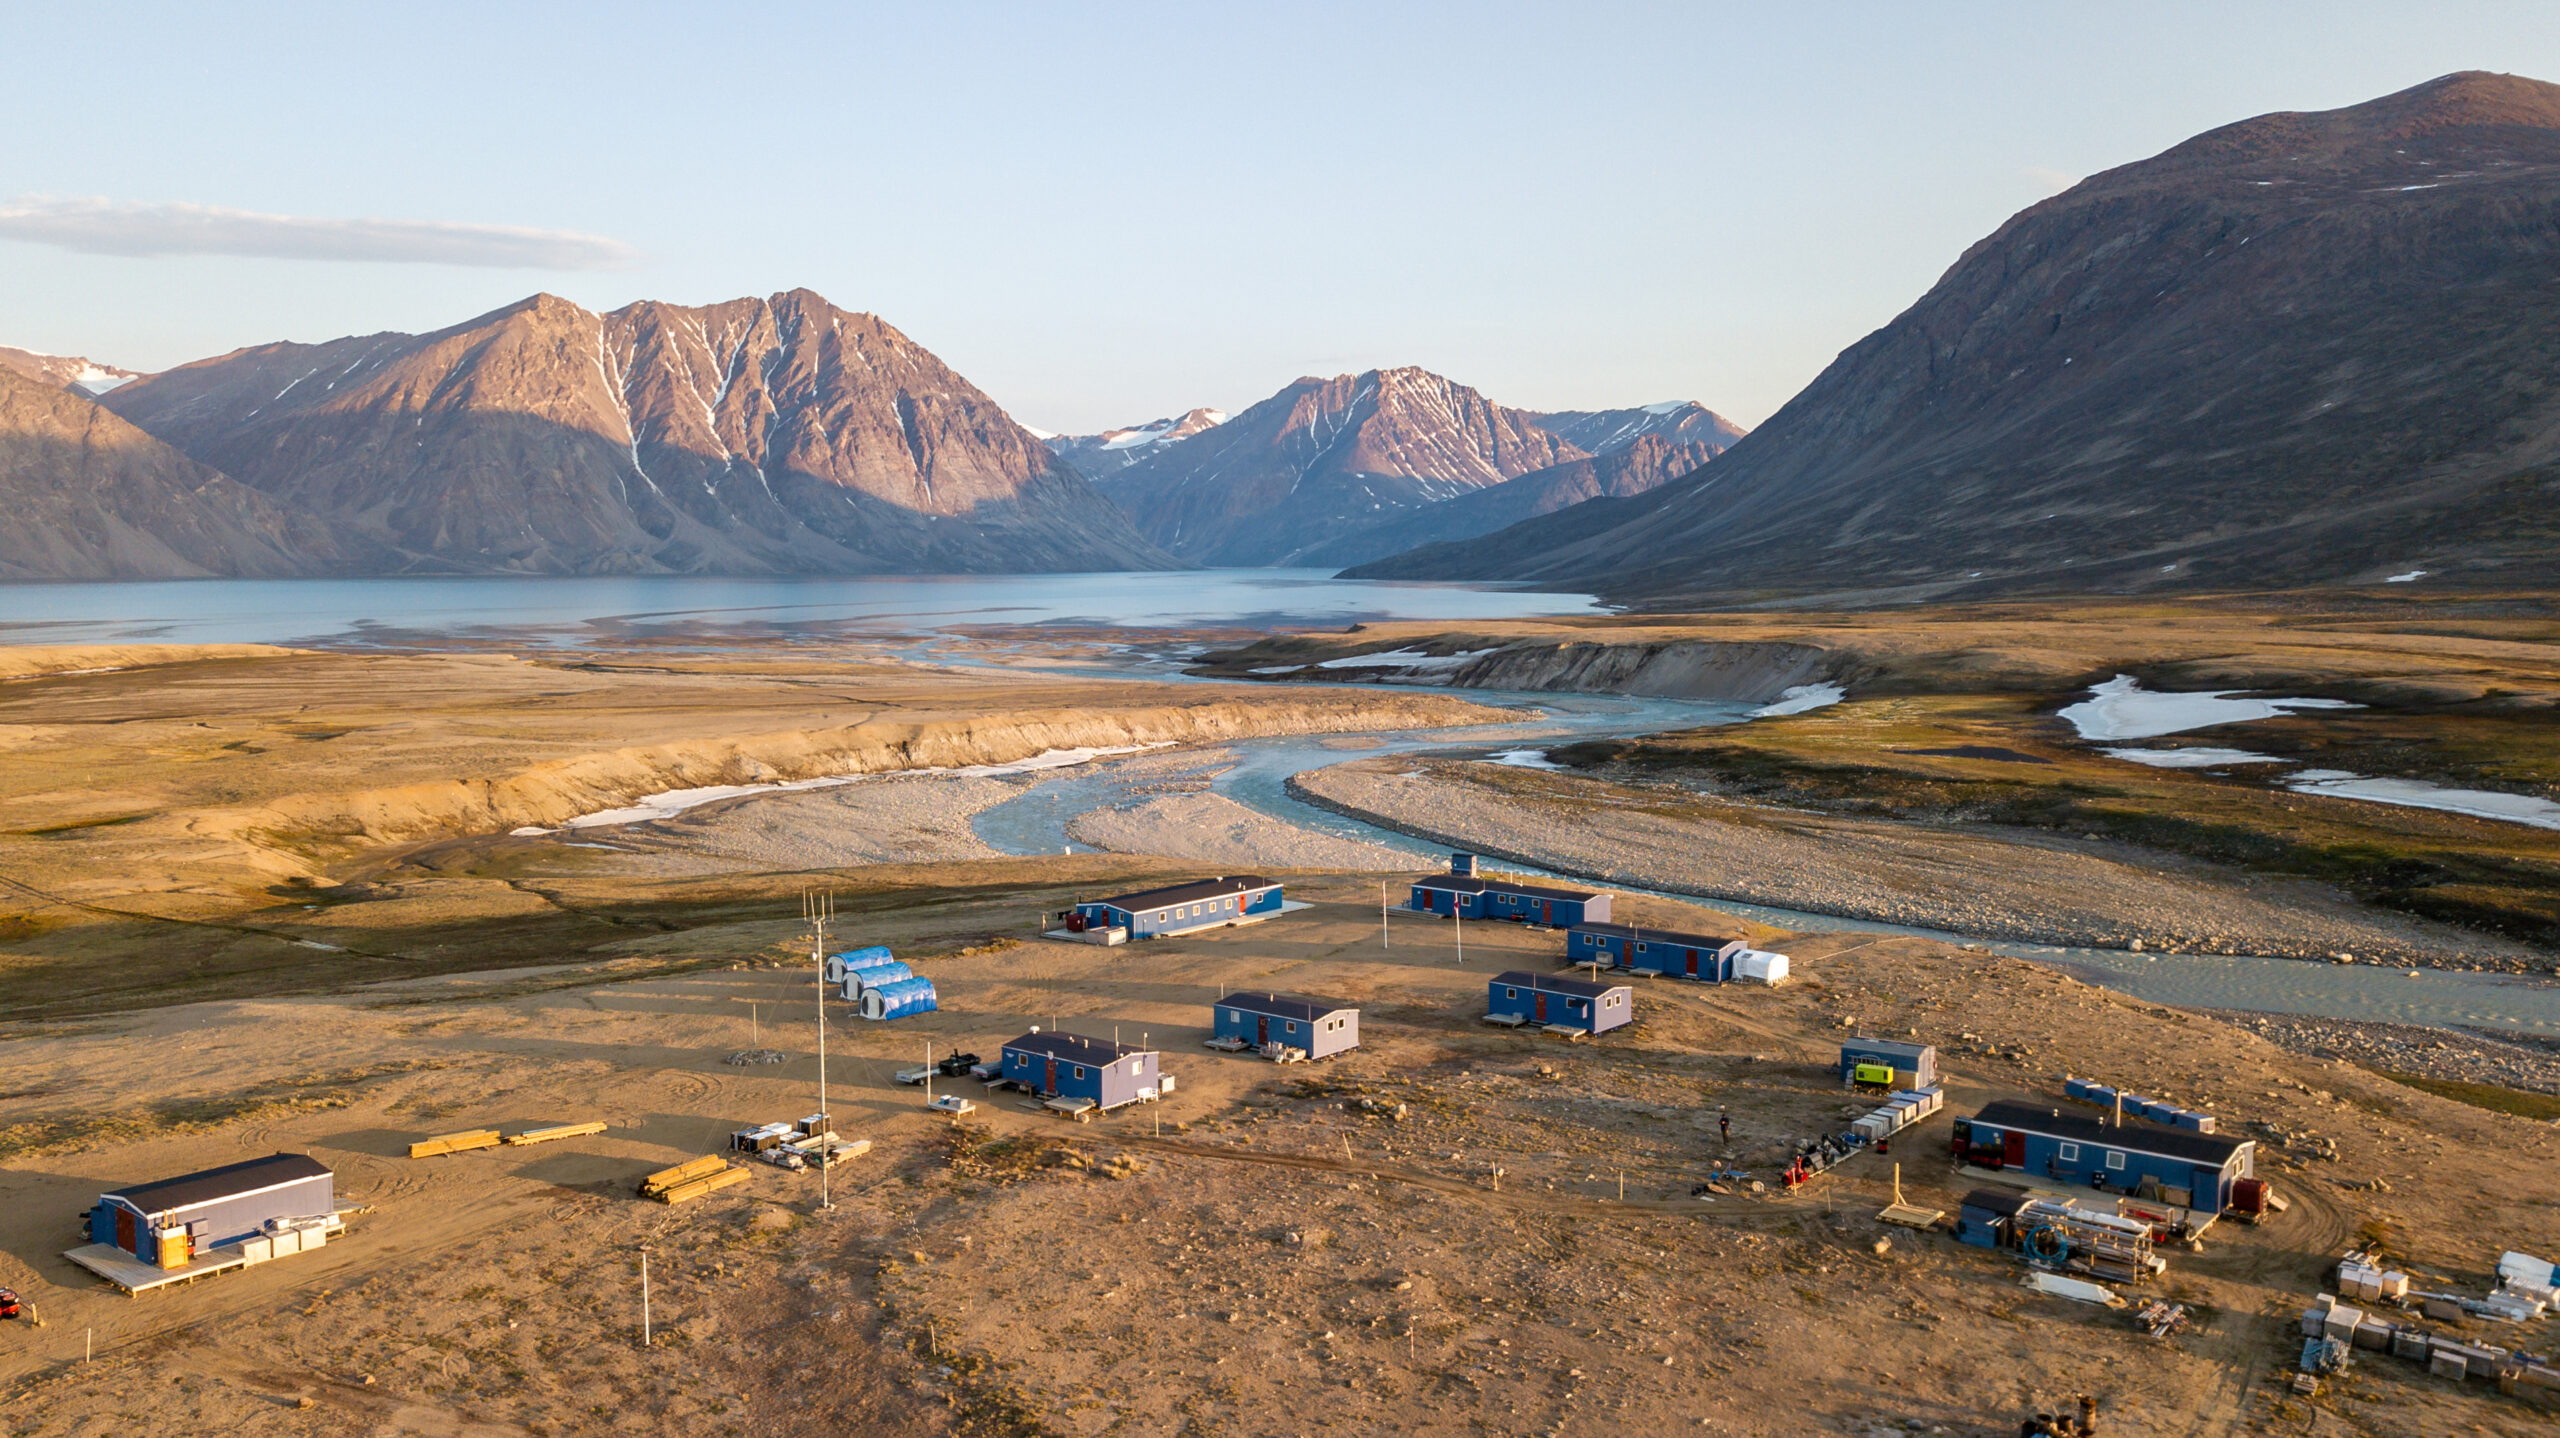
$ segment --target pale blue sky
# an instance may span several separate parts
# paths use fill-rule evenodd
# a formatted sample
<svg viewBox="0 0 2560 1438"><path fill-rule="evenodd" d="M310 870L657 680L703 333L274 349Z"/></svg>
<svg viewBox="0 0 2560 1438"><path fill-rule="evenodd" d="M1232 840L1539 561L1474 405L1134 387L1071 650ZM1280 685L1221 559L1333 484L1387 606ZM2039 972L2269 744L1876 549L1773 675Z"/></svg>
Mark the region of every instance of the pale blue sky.
<svg viewBox="0 0 2560 1438"><path fill-rule="evenodd" d="M2058 184L2253 113L2342 106L2466 67L2560 79L2560 6L2546 4L1122 5L72 5L6 0L9 51L0 237L0 341L151 369L250 343L446 325L541 289L602 309L645 296L694 303L803 285L897 324L1037 427L1086 430L1207 404L1239 409L1299 374L1421 363L1526 408L1594 407L1690 397L1757 424L1845 346L1907 306L1974 240ZM170 248L288 251L288 257L95 251ZM504 226L590 237L498 236L437 226ZM297 218L298 224L157 208L171 204ZM434 255L483 263L349 261L343 255Z"/></svg>

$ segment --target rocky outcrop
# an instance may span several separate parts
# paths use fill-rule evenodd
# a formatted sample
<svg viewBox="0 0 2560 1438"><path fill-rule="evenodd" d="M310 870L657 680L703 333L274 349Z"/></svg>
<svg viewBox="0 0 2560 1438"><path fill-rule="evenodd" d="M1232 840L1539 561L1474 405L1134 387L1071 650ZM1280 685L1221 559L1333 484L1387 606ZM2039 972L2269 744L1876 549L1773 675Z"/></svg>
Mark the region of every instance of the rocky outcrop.
<svg viewBox="0 0 2560 1438"><path fill-rule="evenodd" d="M1882 597L2066 589L2145 590L2357 582L2548 584L2560 546L2560 291L2548 282L2560 231L2560 87L2511 76L2461 73L2350 109L2248 119L2088 180L2017 215L1966 253L1905 313L1847 350L1777 415L1697 474L1629 502L1598 501L1593 523L1508 530L1361 568L1363 577L1528 579L1667 608L1760 595L1820 593Z"/></svg>
<svg viewBox="0 0 2560 1438"><path fill-rule="evenodd" d="M1862 676L1864 667L1857 660L1811 645L1776 642L1667 641L1630 644L1578 641L1510 644L1473 660L1452 672L1448 682L1456 687L1500 690L1605 693L1765 704L1778 699L1788 688L1816 683L1846 683Z"/></svg>
<svg viewBox="0 0 2560 1438"><path fill-rule="evenodd" d="M0 579L85 580L284 576L333 564L338 552L325 532L257 493L157 440L70 387L0 367L0 524Z"/></svg>
<svg viewBox="0 0 2560 1438"><path fill-rule="evenodd" d="M695 308L644 301L602 316L544 294L440 332L260 346L125 384L108 398L114 409L189 454L324 522L384 570L482 573L828 573L1094 570L1170 565L1064 463L974 386L885 322L797 291Z"/></svg>

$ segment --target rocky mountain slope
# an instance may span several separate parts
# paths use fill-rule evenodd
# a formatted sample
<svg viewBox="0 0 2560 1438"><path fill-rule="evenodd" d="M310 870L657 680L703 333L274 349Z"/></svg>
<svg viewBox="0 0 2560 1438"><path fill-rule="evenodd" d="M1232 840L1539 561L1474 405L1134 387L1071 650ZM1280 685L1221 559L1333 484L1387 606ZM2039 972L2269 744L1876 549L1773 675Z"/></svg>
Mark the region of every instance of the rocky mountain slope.
<svg viewBox="0 0 2560 1438"><path fill-rule="evenodd" d="M1606 501L1520 531L1420 551L1353 571L1373 576L1508 578L1565 584L1662 605L1755 592L1861 591L1910 595L2031 589L2262 586L2351 581L2550 583L2560 554L2560 289L2550 279L2560 244L2560 88L2517 77L2465 72L2338 112L2269 114L2210 132L2026 209L1966 253L1911 309L1846 351L1777 415L1700 473L1631 501Z"/></svg>
<svg viewBox="0 0 2560 1438"><path fill-rule="evenodd" d="M931 354L876 317L839 310L807 290L699 307L641 302L602 316L544 294L442 331L255 347L134 381L108 396L115 410L194 457L325 523L348 544L381 552L385 568L417 572L594 573L799 573L1052 571L1166 566L1169 562L1033 435Z"/></svg>
<svg viewBox="0 0 2560 1438"><path fill-rule="evenodd" d="M65 385L0 364L0 513L0 579L86 580L291 575L335 564L339 553L325 534L246 487L184 456Z"/></svg>
<svg viewBox="0 0 2560 1438"><path fill-rule="evenodd" d="M1495 404L1470 387L1410 366L1323 378L1302 378L1215 428L1164 447L1096 481L1156 543L1187 560L1210 565L1299 564L1328 544L1353 533L1555 465L1590 458L1594 452L1548 426L1548 417ZM1554 418L1599 442L1632 443L1648 424L1672 428L1698 421L1674 408L1657 415L1641 411L1574 413Z"/></svg>
<svg viewBox="0 0 2560 1438"><path fill-rule="evenodd" d="M1314 547L1297 562L1318 567L1359 565L1436 543L1449 543L1487 534L1597 498L1633 498L1697 471L1727 446L1710 440L1674 440L1646 431L1624 447L1554 465L1371 525ZM1731 427L1718 416L1717 425Z"/></svg>
<svg viewBox="0 0 2560 1438"><path fill-rule="evenodd" d="M1550 412L1534 415L1541 427L1594 456L1620 451L1649 436L1670 442L1703 444L1720 453L1744 436L1744 429L1695 401L1673 401L1626 409Z"/></svg>
<svg viewBox="0 0 2560 1438"><path fill-rule="evenodd" d="M60 356L8 346L0 346L0 367L56 386L73 388L90 398L102 394L140 376L138 372L101 364L82 356Z"/></svg>
<svg viewBox="0 0 2560 1438"><path fill-rule="evenodd" d="M1147 458L1162 448L1224 423L1229 417L1225 412L1203 407L1191 409L1177 418L1161 418L1143 425L1103 431L1097 434L1044 436L1044 441L1052 451L1069 460L1083 475L1105 474Z"/></svg>

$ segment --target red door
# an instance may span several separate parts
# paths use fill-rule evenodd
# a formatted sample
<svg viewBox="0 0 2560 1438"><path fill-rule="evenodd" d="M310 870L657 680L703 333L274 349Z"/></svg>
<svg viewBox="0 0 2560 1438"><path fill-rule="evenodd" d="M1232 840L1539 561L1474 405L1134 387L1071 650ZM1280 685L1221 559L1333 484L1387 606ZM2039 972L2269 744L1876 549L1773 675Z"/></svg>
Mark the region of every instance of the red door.
<svg viewBox="0 0 2560 1438"><path fill-rule="evenodd" d="M1270 1042L1268 1029L1269 1019L1267 1015L1257 1015L1257 1045L1266 1045Z"/></svg>
<svg viewBox="0 0 2560 1438"><path fill-rule="evenodd" d="M1053 1056L1045 1060L1044 1092L1054 1096L1058 1092L1057 1077L1057 1061Z"/></svg>
<svg viewBox="0 0 2560 1438"><path fill-rule="evenodd" d="M2022 1169L2025 1165L2023 1134L2013 1131L2005 1135L2004 1165L2008 1167Z"/></svg>
<svg viewBox="0 0 2560 1438"><path fill-rule="evenodd" d="M1698 952L1692 948L1685 950L1686 975L1693 978L1698 976L1699 970L1699 961Z"/></svg>
<svg viewBox="0 0 2560 1438"><path fill-rule="evenodd" d="M1536 1021L1543 1024L1547 1021L1547 997L1543 991L1534 994L1535 1016Z"/></svg>
<svg viewBox="0 0 2560 1438"><path fill-rule="evenodd" d="M1552 916L1552 901L1539 900L1541 923L1551 925L1553 921Z"/></svg>
<svg viewBox="0 0 2560 1438"><path fill-rule="evenodd" d="M134 1215L128 1210L118 1208L115 1212L115 1242L118 1247L129 1252L136 1252L137 1235Z"/></svg>

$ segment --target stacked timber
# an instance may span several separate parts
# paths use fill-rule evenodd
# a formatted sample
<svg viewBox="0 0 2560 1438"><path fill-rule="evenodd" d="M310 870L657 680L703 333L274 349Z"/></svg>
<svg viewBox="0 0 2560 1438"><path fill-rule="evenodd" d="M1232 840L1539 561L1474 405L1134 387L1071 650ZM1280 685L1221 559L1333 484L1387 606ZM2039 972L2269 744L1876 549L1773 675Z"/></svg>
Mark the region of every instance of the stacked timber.
<svg viewBox="0 0 2560 1438"><path fill-rule="evenodd" d="M411 1159L439 1156L497 1146L503 1141L498 1130L483 1130L466 1131L434 1137L410 1144L408 1155Z"/></svg>
<svg viewBox="0 0 2560 1438"><path fill-rule="evenodd" d="M529 1145L606 1132L607 1124L600 1120L528 1130L505 1138L504 1142L509 1145Z"/></svg>
<svg viewBox="0 0 2560 1438"><path fill-rule="evenodd" d="M748 1170L732 1166L722 1156L710 1155L649 1175L642 1183L639 1190L642 1197L670 1204L679 1203L746 1181L749 1176Z"/></svg>

